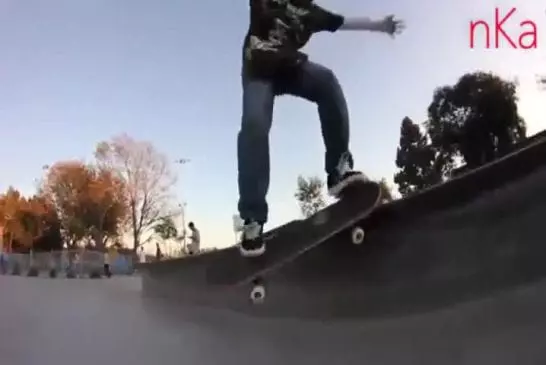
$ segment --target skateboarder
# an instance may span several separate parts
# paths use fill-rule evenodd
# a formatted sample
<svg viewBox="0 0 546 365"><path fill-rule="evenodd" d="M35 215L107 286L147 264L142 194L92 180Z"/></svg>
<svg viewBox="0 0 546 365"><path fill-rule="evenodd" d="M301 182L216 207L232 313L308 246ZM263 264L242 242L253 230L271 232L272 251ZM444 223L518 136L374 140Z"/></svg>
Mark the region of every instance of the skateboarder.
<svg viewBox="0 0 546 365"><path fill-rule="evenodd" d="M240 247L243 256L257 256L265 253L265 243L262 237L263 227L267 220L268 208L266 197L269 185L269 132L272 122L274 99L276 95L289 94L301 97L317 104L325 148L325 166L329 194L335 197L348 185L359 180L368 180L363 173L353 170L353 159L349 149L349 123L347 107L343 92L335 75L330 69L309 60L307 55L299 51L308 41L313 33L322 31L353 30L362 30L382 32L393 36L402 30L403 23L391 16L376 21L365 17L344 17L321 8L311 0L250 0L250 25L244 41L242 74L243 104L241 128L238 135L238 158L239 214L244 221L244 225Z"/></svg>

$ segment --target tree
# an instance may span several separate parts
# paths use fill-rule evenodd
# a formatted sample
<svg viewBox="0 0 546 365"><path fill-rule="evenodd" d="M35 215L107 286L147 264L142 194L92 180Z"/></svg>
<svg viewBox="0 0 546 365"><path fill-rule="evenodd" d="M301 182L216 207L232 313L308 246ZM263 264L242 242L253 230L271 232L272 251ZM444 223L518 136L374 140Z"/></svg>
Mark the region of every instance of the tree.
<svg viewBox="0 0 546 365"><path fill-rule="evenodd" d="M45 212L43 216L44 228L41 235L35 239L33 246L34 251L44 251L61 250L63 246L63 240L61 232L61 224L54 206L43 196L38 195L32 198L41 201L45 208Z"/></svg>
<svg viewBox="0 0 546 365"><path fill-rule="evenodd" d="M117 177L115 173L105 168L92 167L90 170L92 176L85 202L87 209L85 214L87 227L95 243L105 246L108 239L112 238L116 238L122 233L123 229L126 225L129 211L126 196L126 188L123 181Z"/></svg>
<svg viewBox="0 0 546 365"><path fill-rule="evenodd" d="M167 217L162 217L154 227L154 232L163 240L167 240L178 237L178 231L172 217L166 216Z"/></svg>
<svg viewBox="0 0 546 365"><path fill-rule="evenodd" d="M381 190L381 201L382 203L386 203L390 202L394 200L391 188L385 178L383 178L377 183L379 183Z"/></svg>
<svg viewBox="0 0 546 365"><path fill-rule="evenodd" d="M56 249L62 245L61 241L55 239L58 229L58 220L55 212L53 208L43 197L35 196L28 198L23 197L18 191L13 188L9 188L8 191L0 196L0 224L3 228L3 240L7 245L7 250L46 250Z"/></svg>
<svg viewBox="0 0 546 365"><path fill-rule="evenodd" d="M122 181L111 171L91 165L87 165L80 161L63 161L55 164L48 169L42 189L43 193L55 208L59 216L63 232L69 246L73 246L84 239L92 240L97 247L104 247L108 239L119 235L126 219L128 210L125 198L125 187Z"/></svg>
<svg viewBox="0 0 546 365"><path fill-rule="evenodd" d="M425 125L433 147L442 152L445 165L443 170L451 170L454 166L453 160L460 154L469 168L474 168L491 161L509 152L512 145L525 138L526 130L525 123L518 113L516 90L516 82L507 81L491 73L476 72L463 75L454 86L444 86L434 91L433 100L428 109L428 120Z"/></svg>
<svg viewBox="0 0 546 365"><path fill-rule="evenodd" d="M402 123L401 134L396 163L399 170L396 174L394 180L403 196L441 182L451 177L454 169L466 162L466 168L475 168L491 161L511 151L514 145L525 138L526 128L523 119L518 115L516 91L517 82L506 81L490 73L476 72L463 75L454 86L442 86L435 90L432 101L428 108L428 118L424 125L424 132L407 117Z"/></svg>
<svg viewBox="0 0 546 365"><path fill-rule="evenodd" d="M420 127L409 118L405 117L402 122L399 145L397 149L396 159L395 163L398 169L394 176L394 181L401 195L405 196L441 181L441 167L440 172L436 161L436 154L429 142L426 134L422 131Z"/></svg>
<svg viewBox="0 0 546 365"><path fill-rule="evenodd" d="M170 171L169 164L166 157L157 151L151 143L144 141L137 141L126 135L115 137L109 141L99 143L94 154L99 166L115 172L126 188L126 197L129 209L129 222L133 238L133 250L136 251L141 242L142 235L147 229L151 229L162 217L168 215L170 195L170 191L175 181Z"/></svg>
<svg viewBox="0 0 546 365"><path fill-rule="evenodd" d="M83 197L88 189L90 183L91 177L86 165L80 161L60 161L48 168L41 189L40 189L48 201L55 207L61 224L61 230L68 247L73 247L83 240L86 235L86 228L82 218L83 212L85 208L82 203Z"/></svg>
<svg viewBox="0 0 546 365"><path fill-rule="evenodd" d="M316 177L305 178L299 175L297 182L297 189L295 196L298 201L302 213L304 217L309 217L317 212L326 205L323 195L323 191L322 191L324 184L320 178Z"/></svg>
<svg viewBox="0 0 546 365"><path fill-rule="evenodd" d="M17 239L20 233L21 229L18 218L22 198L20 193L14 188L10 187L0 198L0 223L3 228L3 242L7 244L8 250L11 250L14 240Z"/></svg>

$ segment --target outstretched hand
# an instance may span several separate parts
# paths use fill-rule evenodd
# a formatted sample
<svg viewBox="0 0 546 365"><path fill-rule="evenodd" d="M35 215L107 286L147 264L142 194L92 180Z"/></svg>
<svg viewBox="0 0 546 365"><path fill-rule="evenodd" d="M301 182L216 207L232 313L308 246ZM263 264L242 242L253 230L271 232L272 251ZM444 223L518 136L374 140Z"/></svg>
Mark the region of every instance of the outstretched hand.
<svg viewBox="0 0 546 365"><path fill-rule="evenodd" d="M395 20L394 15L389 15L384 18L383 21L384 32L388 34L392 37L396 35L401 33L405 28L405 24L402 20L396 19Z"/></svg>

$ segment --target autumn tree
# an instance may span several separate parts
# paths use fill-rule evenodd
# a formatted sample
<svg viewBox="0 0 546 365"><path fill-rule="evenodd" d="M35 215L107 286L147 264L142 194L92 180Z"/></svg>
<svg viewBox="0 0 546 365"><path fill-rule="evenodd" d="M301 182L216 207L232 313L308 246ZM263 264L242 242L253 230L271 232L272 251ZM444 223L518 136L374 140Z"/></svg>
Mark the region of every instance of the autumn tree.
<svg viewBox="0 0 546 365"><path fill-rule="evenodd" d="M37 205L42 215L42 221L44 225L40 235L34 240L33 249L36 251L49 251L62 249L63 245L63 239L61 233L61 223L54 206L44 195L36 195L30 198L33 202L32 205Z"/></svg>
<svg viewBox="0 0 546 365"><path fill-rule="evenodd" d="M90 170L93 177L90 184L87 199L84 203L87 207L86 215L89 232L95 243L99 242L104 246L109 238L117 238L122 232L126 224L128 217L129 209L126 198L126 188L124 182L112 171L105 168L92 167Z"/></svg>
<svg viewBox="0 0 546 365"><path fill-rule="evenodd" d="M99 143L94 154L99 166L115 172L126 188L126 197L129 209L129 224L133 238L133 248L135 252L141 243L143 233L151 228L164 216L169 215L170 191L175 182L166 156L158 152L150 142L136 140L126 135L115 137L109 141Z"/></svg>
<svg viewBox="0 0 546 365"><path fill-rule="evenodd" d="M3 228L3 241L6 245L8 251L15 250L27 250L31 249L46 250L56 249L63 245L61 241L57 239L58 227L56 224L58 222L56 214L52 206L42 197L38 196L34 196L27 198L23 196L14 188L9 188L6 193L0 195L0 224Z"/></svg>
<svg viewBox="0 0 546 365"><path fill-rule="evenodd" d="M107 169L85 164L80 161L62 161L51 166L47 172L42 190L47 198L56 208L67 243L72 246L85 239L92 240L96 246L103 247L109 238L115 238L120 234L127 216L127 210L125 187L122 181L113 173Z"/></svg>
<svg viewBox="0 0 546 365"><path fill-rule="evenodd" d="M48 200L54 205L60 219L63 235L66 242L69 247L73 247L83 240L86 235L86 231L82 216L83 209L81 202L82 196L87 189L90 183L91 177L84 163L80 161L61 161L48 168L41 190Z"/></svg>
<svg viewBox="0 0 546 365"><path fill-rule="evenodd" d="M18 220L18 214L22 198L20 193L15 188L9 187L6 193L5 193L0 196L0 223L3 228L3 242L8 248L10 251L13 244L13 240L17 237L20 227Z"/></svg>
<svg viewBox="0 0 546 365"><path fill-rule="evenodd" d="M306 178L300 175L297 180L297 188L295 196L300 206L301 212L304 217L310 217L326 205L323 193L324 182L320 178L315 176Z"/></svg>

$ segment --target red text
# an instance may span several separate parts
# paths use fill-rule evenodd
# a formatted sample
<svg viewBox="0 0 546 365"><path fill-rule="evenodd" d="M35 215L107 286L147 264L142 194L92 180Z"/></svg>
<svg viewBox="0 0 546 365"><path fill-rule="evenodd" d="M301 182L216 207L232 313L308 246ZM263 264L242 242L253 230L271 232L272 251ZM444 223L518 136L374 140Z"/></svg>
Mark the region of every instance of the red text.
<svg viewBox="0 0 546 365"><path fill-rule="evenodd" d="M485 41L483 45L487 49L493 48L497 49L501 47L501 43L513 49L537 49L538 43L537 26L535 22L529 19L515 20L517 10L514 6L506 13L501 12L500 8L495 8L493 23L482 19L470 21L470 48L476 48L476 39L482 33Z"/></svg>

